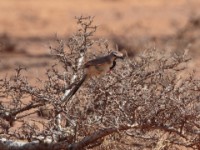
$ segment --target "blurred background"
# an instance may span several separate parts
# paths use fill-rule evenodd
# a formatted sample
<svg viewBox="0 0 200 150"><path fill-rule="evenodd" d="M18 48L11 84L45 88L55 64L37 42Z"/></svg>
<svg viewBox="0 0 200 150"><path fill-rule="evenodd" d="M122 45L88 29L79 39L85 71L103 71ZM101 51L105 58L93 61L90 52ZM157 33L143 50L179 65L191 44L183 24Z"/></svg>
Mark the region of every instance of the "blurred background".
<svg viewBox="0 0 200 150"><path fill-rule="evenodd" d="M26 66L29 70L27 74L31 78L41 77L43 70L45 73L45 67L51 65L52 58L49 55L50 52L48 48L49 44L54 39L56 34L62 39L67 39L75 32L77 28L75 16L86 15L95 16L94 24L99 26L94 38L104 38L119 45L119 47L126 48L130 51L139 52L146 49L155 47L164 51L171 51L182 52L186 49L189 49L189 53L193 59L190 68L195 69L199 72L200 60L199 62L200 52L200 0L55 0L0 0L0 76L13 72L14 68L20 65Z"/></svg>

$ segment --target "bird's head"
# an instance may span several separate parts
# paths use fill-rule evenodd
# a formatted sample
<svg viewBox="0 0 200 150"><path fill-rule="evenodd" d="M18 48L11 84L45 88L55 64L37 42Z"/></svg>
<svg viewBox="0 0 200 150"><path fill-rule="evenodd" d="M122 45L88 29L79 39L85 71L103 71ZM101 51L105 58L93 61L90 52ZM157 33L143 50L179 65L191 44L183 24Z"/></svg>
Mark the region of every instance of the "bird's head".
<svg viewBox="0 0 200 150"><path fill-rule="evenodd" d="M112 51L110 54L111 56L117 58L124 59L124 57L123 53L116 51Z"/></svg>

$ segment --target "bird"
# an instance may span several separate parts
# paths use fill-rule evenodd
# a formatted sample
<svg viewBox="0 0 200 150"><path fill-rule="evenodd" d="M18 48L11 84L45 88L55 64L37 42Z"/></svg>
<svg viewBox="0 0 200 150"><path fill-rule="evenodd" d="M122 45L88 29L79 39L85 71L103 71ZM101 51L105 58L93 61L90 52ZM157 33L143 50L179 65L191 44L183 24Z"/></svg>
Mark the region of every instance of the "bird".
<svg viewBox="0 0 200 150"><path fill-rule="evenodd" d="M116 59L120 58L121 59L125 58L123 57L125 56L121 53L116 51L112 51L111 53L105 56L99 57L95 59L89 61L85 63L83 67L85 71L85 73L87 76L88 77L96 76L100 76L107 73L108 72L113 69L116 65Z"/></svg>
<svg viewBox="0 0 200 150"><path fill-rule="evenodd" d="M76 84L74 88L72 88L67 97L68 98L64 99L68 101L78 90L84 82L85 81L89 78L96 76L96 77L101 76L107 73L113 69L116 65L116 60L119 59L124 59L124 54L120 52L116 51L112 51L112 52L105 56L99 57L98 57L95 59L90 60L83 65L84 72L85 72L81 80Z"/></svg>

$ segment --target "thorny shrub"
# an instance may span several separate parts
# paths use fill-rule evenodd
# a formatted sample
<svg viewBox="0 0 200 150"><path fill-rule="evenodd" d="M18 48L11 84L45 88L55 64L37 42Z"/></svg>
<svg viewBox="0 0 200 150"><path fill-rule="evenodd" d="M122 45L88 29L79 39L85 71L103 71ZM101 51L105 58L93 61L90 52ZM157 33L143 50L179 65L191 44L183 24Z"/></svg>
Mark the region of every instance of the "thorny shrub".
<svg viewBox="0 0 200 150"><path fill-rule="evenodd" d="M96 31L97 27L93 25L93 17L77 17L78 31L67 41L57 40L57 45L49 46L53 55L60 62L47 70L47 79L41 82L42 87L32 86L27 79L22 75L23 67L18 67L14 76L5 78L0 80L0 98L1 102L0 107L0 137L4 137L10 139L22 139L30 141L37 140L45 140L47 137L58 143L63 141L72 149L88 148L101 149L160 149L177 149L184 147L194 149L200 149L200 81L193 78L193 73L185 77L180 75L186 70L187 63L190 59L186 53L180 54L162 52L153 48L145 51L132 58L127 57L122 61L117 61L117 66L111 74L107 74L101 77L88 80L73 97L66 101L66 98L69 91L79 81L83 74L83 70L81 67L85 60L94 58L95 51L93 49L101 49L104 54L109 52L109 46L107 40L95 40L91 38ZM30 119L37 112L44 119ZM20 127L16 130L11 129L17 122L21 122ZM27 103L23 103L26 98L31 100ZM43 139L39 138L42 135Z"/></svg>

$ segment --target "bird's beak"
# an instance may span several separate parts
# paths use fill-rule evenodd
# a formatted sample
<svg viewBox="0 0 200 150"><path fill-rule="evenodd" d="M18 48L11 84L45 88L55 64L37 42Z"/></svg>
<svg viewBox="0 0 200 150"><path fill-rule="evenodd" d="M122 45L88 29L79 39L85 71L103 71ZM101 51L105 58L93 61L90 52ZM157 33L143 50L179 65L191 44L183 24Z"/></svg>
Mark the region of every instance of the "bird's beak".
<svg viewBox="0 0 200 150"><path fill-rule="evenodd" d="M117 58L124 59L124 54L123 53L119 53L117 57Z"/></svg>
<svg viewBox="0 0 200 150"><path fill-rule="evenodd" d="M117 58L122 59L126 58L125 57L123 54L122 55L117 57Z"/></svg>
<svg viewBox="0 0 200 150"><path fill-rule="evenodd" d="M128 56L127 51L126 49L122 49L120 52L122 56L121 55L121 59L126 59L124 58Z"/></svg>

